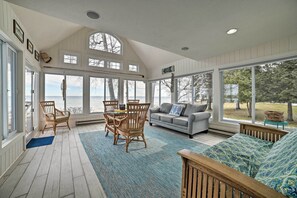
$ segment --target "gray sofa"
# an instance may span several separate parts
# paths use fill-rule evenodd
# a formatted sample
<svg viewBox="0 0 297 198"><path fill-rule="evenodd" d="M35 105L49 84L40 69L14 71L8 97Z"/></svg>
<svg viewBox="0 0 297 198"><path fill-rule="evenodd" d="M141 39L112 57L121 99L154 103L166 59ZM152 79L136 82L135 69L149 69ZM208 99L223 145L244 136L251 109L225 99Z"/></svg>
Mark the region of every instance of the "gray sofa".
<svg viewBox="0 0 297 198"><path fill-rule="evenodd" d="M173 104L169 103L163 103L160 107L156 108L151 108L149 111L149 121L150 125L155 124L161 126L181 132L189 135L189 138L193 138L193 135L202 132L207 132L209 125L209 119L211 115L209 112L205 112L207 105L197 105L187 104L181 103L185 106L181 114L181 116L177 116L171 115L169 113L171 109Z"/></svg>

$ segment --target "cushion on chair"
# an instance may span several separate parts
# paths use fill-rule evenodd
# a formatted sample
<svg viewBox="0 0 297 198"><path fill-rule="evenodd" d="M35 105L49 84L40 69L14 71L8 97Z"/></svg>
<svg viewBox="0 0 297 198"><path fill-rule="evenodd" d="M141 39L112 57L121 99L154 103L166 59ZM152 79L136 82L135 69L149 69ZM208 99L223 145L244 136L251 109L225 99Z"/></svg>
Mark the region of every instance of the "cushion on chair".
<svg viewBox="0 0 297 198"><path fill-rule="evenodd" d="M297 197L297 153L296 155L297 147L297 131L293 131L295 132L291 132L283 137L275 143L267 156L261 165L255 179L274 189L288 197Z"/></svg>
<svg viewBox="0 0 297 198"><path fill-rule="evenodd" d="M181 117L177 117L173 118L173 124L179 125L182 126L186 126L187 128L188 124L188 117L179 116Z"/></svg>
<svg viewBox="0 0 297 198"><path fill-rule="evenodd" d="M163 114L165 115L160 115L160 120L165 122L172 123L173 122L173 118L177 117L176 116L170 115Z"/></svg>
<svg viewBox="0 0 297 198"><path fill-rule="evenodd" d="M60 116L56 116L56 120L57 122L65 120L69 119L68 118L68 116L58 115ZM50 117L50 120L54 120L54 117Z"/></svg>
<svg viewBox="0 0 297 198"><path fill-rule="evenodd" d="M162 103L160 107L160 112L165 113L169 114L167 113L169 113L171 109L173 104L169 103Z"/></svg>
<svg viewBox="0 0 297 198"><path fill-rule="evenodd" d="M169 115L171 115L180 116L180 115L182 112L185 106L183 105L177 104L173 104L171 109L169 113Z"/></svg>
<svg viewBox="0 0 297 198"><path fill-rule="evenodd" d="M202 154L219 162L237 170L251 177L255 177L261 164L267 155L273 144L272 142L267 141L243 134L237 134L224 141L205 150Z"/></svg>
<svg viewBox="0 0 297 198"><path fill-rule="evenodd" d="M187 104L187 106L184 113L184 116L189 116L193 113L200 112L204 112L206 110L207 106L207 104L203 105L197 105Z"/></svg>

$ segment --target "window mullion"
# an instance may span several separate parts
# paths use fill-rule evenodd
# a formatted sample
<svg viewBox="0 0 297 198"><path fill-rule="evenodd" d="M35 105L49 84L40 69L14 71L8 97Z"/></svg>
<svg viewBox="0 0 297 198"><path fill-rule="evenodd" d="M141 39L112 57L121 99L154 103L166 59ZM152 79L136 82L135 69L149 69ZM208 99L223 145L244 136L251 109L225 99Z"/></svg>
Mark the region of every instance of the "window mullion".
<svg viewBox="0 0 297 198"><path fill-rule="evenodd" d="M252 105L251 103L252 107L251 106L252 110L251 108L252 111L252 123L255 123L255 110L256 94L255 79L255 67L253 67L251 68L252 72Z"/></svg>

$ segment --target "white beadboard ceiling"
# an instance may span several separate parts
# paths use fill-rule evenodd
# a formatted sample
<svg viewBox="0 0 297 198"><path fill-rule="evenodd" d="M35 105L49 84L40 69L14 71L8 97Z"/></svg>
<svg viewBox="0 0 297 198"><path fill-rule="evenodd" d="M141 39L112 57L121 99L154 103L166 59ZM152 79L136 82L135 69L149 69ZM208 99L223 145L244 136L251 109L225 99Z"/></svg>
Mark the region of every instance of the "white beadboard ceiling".
<svg viewBox="0 0 297 198"><path fill-rule="evenodd" d="M139 0L86 0L82 1L78 0L6 0L9 2L52 16L91 28L103 30L117 34L127 38L183 56L197 60L208 57L214 56L238 49L259 45L269 41L290 36L297 33L297 0L187 0L161 0L157 1ZM86 15L87 10L93 10L98 12L101 16L99 20L95 20L89 19ZM227 29L234 28L238 28L238 33L231 35L226 34ZM144 59L159 59L145 52L139 53L148 56ZM189 47L188 52L180 49L185 46ZM136 50L135 42L131 42ZM45 25L39 27L42 29Z"/></svg>

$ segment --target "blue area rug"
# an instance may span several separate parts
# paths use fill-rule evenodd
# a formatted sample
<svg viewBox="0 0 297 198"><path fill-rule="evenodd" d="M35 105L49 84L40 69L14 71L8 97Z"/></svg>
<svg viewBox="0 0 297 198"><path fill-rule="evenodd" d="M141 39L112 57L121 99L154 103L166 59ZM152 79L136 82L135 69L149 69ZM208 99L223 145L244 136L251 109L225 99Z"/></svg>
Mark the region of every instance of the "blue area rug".
<svg viewBox="0 0 297 198"><path fill-rule="evenodd" d="M125 140L119 140L118 145L113 145L113 133L105 138L105 132L91 132L79 134L82 143L105 192L108 197L181 197L181 190L182 162L181 157L176 153L180 150L186 148L197 152L201 152L210 146L190 140L187 135L173 133L161 128L146 126L145 131L145 135L148 147L144 148L144 142L131 142L129 146L129 153L125 153Z"/></svg>
<svg viewBox="0 0 297 198"><path fill-rule="evenodd" d="M42 146L48 145L52 144L54 137L55 136L50 136L48 137L34 138L33 137L30 141L26 146L27 149L30 148Z"/></svg>

